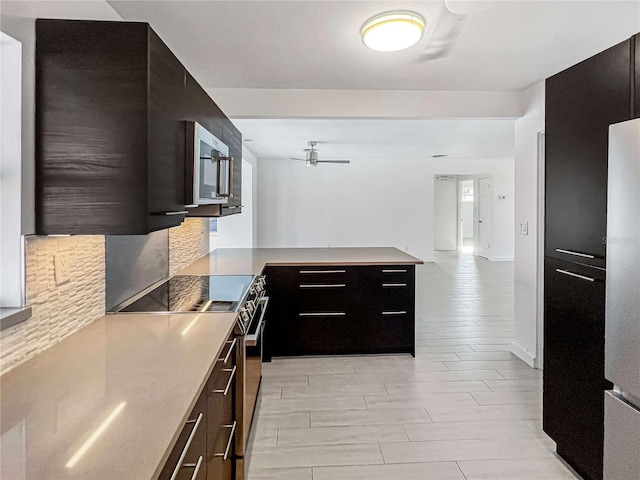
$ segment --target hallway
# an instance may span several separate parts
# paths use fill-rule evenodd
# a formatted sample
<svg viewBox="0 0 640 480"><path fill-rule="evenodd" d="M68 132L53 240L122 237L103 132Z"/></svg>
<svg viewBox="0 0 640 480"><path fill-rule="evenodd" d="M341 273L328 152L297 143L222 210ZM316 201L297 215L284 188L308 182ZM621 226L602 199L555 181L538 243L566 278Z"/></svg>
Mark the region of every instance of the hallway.
<svg viewBox="0 0 640 480"><path fill-rule="evenodd" d="M541 372L532 369L509 352L509 344L513 335L513 262L494 262L454 252L440 252L437 261L417 268L416 359L407 355L328 357L276 359L264 370L262 403L259 414L249 480L559 480L576 478L552 452L553 444L541 430Z"/></svg>

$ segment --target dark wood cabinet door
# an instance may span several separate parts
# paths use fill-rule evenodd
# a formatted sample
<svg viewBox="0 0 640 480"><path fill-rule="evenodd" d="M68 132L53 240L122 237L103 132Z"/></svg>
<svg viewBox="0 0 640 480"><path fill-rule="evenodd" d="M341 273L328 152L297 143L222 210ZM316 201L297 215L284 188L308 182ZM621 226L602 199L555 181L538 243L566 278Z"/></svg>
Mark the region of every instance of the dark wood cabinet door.
<svg viewBox="0 0 640 480"><path fill-rule="evenodd" d="M634 49L633 47L634 55L634 107L633 118L640 118L640 34L637 34L632 40L634 43Z"/></svg>
<svg viewBox="0 0 640 480"><path fill-rule="evenodd" d="M543 428L557 444L557 452L586 479L594 480L602 478L604 425L604 390L612 386L604 378L604 327L605 283L604 270L546 257L545 262L544 360Z"/></svg>
<svg viewBox="0 0 640 480"><path fill-rule="evenodd" d="M223 350L209 379L206 386L207 402L207 480L229 480L233 479L235 456L235 439L239 423L233 429L234 421L243 413L236 410L236 383L240 374L236 360L238 353L238 340L233 344L233 333L227 341L228 346ZM227 459L223 457L227 452ZM228 358L227 362L223 361Z"/></svg>
<svg viewBox="0 0 640 480"><path fill-rule="evenodd" d="M392 353L407 352L415 354L415 267L403 265L399 266L377 266L357 267L358 275L357 308L360 309L359 316L364 324L362 341L366 348L365 353Z"/></svg>
<svg viewBox="0 0 640 480"><path fill-rule="evenodd" d="M179 225L184 218L184 215L165 215L165 213L183 211L185 203L185 130L184 126L186 70L177 58L154 32L149 28L149 84L148 147L148 186L149 210L153 224L168 216L170 226ZM157 229L152 225L152 230Z"/></svg>
<svg viewBox="0 0 640 480"><path fill-rule="evenodd" d="M169 480L176 470L178 473L176 478L182 480L191 479L196 469L199 469L195 480L206 480L207 476L207 464L206 460L207 450L207 403L206 392L203 392L198 398L186 424L181 432L175 445L167 460L163 469L159 476L159 480ZM178 464L184 451L185 454L181 463Z"/></svg>
<svg viewBox="0 0 640 480"><path fill-rule="evenodd" d="M630 116L631 95L630 74L631 70L630 41L625 41L546 80L546 169L545 248L546 255L565 260L579 260L584 263L600 266L605 265L606 208L608 139L608 129L610 124L628 120ZM563 250L595 257L581 257L556 251Z"/></svg>
<svg viewBox="0 0 640 480"><path fill-rule="evenodd" d="M147 26L143 24L37 19L36 24L36 120L35 127L36 155L36 234L147 234L147 184L146 180L147 132Z"/></svg>
<svg viewBox="0 0 640 480"><path fill-rule="evenodd" d="M226 207L240 207L242 204L242 135L228 119L225 125L223 125L223 133L222 142L229 146L230 154L234 159L233 166L232 190L233 196L229 200ZM240 212L232 212L236 213Z"/></svg>

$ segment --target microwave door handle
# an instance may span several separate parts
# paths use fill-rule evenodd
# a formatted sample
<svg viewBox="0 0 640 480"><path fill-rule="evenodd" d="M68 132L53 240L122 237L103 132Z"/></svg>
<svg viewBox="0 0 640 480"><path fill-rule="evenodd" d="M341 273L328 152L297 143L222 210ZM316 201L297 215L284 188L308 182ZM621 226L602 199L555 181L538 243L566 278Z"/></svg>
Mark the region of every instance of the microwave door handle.
<svg viewBox="0 0 640 480"><path fill-rule="evenodd" d="M233 197L231 190L233 182L233 157L217 157L218 164L217 169L217 197ZM221 190L221 175L222 171L221 166L222 162L228 162L228 166L229 170L227 176L228 188L224 194Z"/></svg>
<svg viewBox="0 0 640 480"><path fill-rule="evenodd" d="M216 165L216 190L215 195L216 197L220 196L220 190L221 186L220 182L221 176L221 158L218 156L215 157Z"/></svg>

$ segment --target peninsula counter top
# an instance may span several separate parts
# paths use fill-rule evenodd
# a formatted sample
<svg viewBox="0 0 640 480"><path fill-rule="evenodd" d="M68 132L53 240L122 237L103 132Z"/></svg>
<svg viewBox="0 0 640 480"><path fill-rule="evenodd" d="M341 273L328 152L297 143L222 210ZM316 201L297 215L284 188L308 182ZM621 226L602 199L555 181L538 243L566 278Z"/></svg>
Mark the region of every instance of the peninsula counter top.
<svg viewBox="0 0 640 480"><path fill-rule="evenodd" d="M393 247L346 247L342 248L257 248L235 249L217 249L202 257L178 273L182 275L213 275L260 274L266 266L303 266L326 265L354 266L359 265L413 265L424 264L421 260Z"/></svg>
<svg viewBox="0 0 640 480"><path fill-rule="evenodd" d="M144 480L157 478L235 323L236 313L220 313L212 315L192 314L144 314L108 315L88 325L14 370L0 377L0 424L2 456L0 475L1 479L50 480Z"/></svg>

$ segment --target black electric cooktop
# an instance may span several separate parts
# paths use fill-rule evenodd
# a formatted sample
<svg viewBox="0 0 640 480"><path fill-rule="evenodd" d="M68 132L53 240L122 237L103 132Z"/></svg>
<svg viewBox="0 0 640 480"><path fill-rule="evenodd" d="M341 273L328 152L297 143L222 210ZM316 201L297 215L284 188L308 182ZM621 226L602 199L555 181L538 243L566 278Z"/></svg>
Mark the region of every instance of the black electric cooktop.
<svg viewBox="0 0 640 480"><path fill-rule="evenodd" d="M242 303L249 289L255 278L253 275L219 275L211 276L177 275L167 281L128 305L115 311L119 313L168 312L235 312Z"/></svg>

